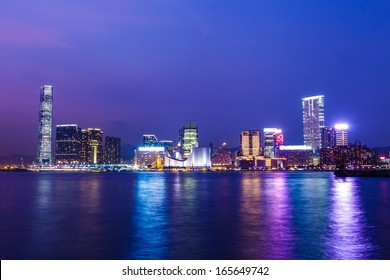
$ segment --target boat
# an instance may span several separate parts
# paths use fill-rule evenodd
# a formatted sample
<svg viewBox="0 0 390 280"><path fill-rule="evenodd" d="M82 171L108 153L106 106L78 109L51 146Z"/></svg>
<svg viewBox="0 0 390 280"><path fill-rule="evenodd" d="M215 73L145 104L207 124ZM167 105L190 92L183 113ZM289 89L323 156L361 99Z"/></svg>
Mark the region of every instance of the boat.
<svg viewBox="0 0 390 280"><path fill-rule="evenodd" d="M390 169L383 169L377 168L379 169L338 169L334 171L334 175L337 177L390 177Z"/></svg>

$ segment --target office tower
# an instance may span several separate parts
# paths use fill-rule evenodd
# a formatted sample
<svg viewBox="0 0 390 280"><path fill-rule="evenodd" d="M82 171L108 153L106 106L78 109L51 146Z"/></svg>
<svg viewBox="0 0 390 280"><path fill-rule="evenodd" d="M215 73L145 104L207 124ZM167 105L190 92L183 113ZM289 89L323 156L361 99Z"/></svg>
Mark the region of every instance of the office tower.
<svg viewBox="0 0 390 280"><path fill-rule="evenodd" d="M144 134L143 137L143 146L146 147L154 147L158 146L158 140L156 136L152 134Z"/></svg>
<svg viewBox="0 0 390 280"><path fill-rule="evenodd" d="M196 121L185 121L183 128L179 130L179 141L181 146L183 158L188 158L189 155L192 149L198 147L198 126Z"/></svg>
<svg viewBox="0 0 390 280"><path fill-rule="evenodd" d="M304 145L307 146L311 146L313 150L318 149L316 148L321 148L321 128L324 127L324 98L323 94L318 96L314 96L303 98L302 99L303 119L303 123Z"/></svg>
<svg viewBox="0 0 390 280"><path fill-rule="evenodd" d="M258 156L260 155L262 151L261 144L261 135L260 130L243 130L245 131L241 131L240 138L241 155L244 156Z"/></svg>
<svg viewBox="0 0 390 280"><path fill-rule="evenodd" d="M274 151L275 153L276 140L278 141L278 145L282 145L283 143L283 137L282 130L275 128L264 128L263 133L264 131L264 156L274 158L275 154Z"/></svg>
<svg viewBox="0 0 390 280"><path fill-rule="evenodd" d="M72 164L80 163L81 141L81 129L75 124L65 124L61 125L56 125L56 144L55 155L57 164Z"/></svg>
<svg viewBox="0 0 390 280"><path fill-rule="evenodd" d="M40 94L40 99L39 122L39 142L37 159L40 164L52 164L52 129L53 107L53 87L50 85L45 85L41 87Z"/></svg>
<svg viewBox="0 0 390 280"><path fill-rule="evenodd" d="M321 147L324 148L332 147L336 145L336 132L334 127L325 127L321 128Z"/></svg>
<svg viewBox="0 0 390 280"><path fill-rule="evenodd" d="M81 162L88 164L98 164L103 163L102 142L103 137L103 133L100 129L96 128L90 128L86 129L81 129Z"/></svg>
<svg viewBox="0 0 390 280"><path fill-rule="evenodd" d="M344 146L348 145L348 128L349 128L348 124L336 124L335 126L336 144L338 146Z"/></svg>
<svg viewBox="0 0 390 280"><path fill-rule="evenodd" d="M118 137L114 137L106 136L105 138L104 151L104 163L111 164L119 164L121 161L120 152L121 154L121 139Z"/></svg>

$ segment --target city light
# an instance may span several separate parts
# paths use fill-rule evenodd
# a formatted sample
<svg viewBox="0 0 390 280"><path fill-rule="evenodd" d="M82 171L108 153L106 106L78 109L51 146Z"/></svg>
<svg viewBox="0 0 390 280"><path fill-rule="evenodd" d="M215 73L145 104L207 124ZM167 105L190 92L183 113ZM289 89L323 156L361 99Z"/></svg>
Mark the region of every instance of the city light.
<svg viewBox="0 0 390 280"><path fill-rule="evenodd" d="M335 129L340 130L345 130L349 128L349 125L344 123L338 123L340 124L335 124Z"/></svg>

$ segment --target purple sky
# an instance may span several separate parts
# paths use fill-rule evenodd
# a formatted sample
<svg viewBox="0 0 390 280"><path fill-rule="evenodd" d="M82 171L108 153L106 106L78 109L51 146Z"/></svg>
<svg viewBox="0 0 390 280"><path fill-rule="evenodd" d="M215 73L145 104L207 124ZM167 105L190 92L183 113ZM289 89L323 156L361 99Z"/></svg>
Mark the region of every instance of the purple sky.
<svg viewBox="0 0 390 280"><path fill-rule="evenodd" d="M36 155L37 145L39 89L42 84L54 85L54 124L76 123L83 127L101 127L106 135L119 136L124 144L139 144L144 133L153 133L160 139L178 140L178 131L186 119L198 120L200 144L227 142L230 147L239 145L239 132L244 129L262 129L266 127L279 127L284 129L286 144L303 144L301 98L310 95L325 94L325 121L329 126L342 120L351 123L350 140L358 139L370 146L390 145L389 111L390 105L390 1L278 1L170 0L164 1L100 0L96 1L76 0L2 0L0 7L0 155L16 153Z"/></svg>

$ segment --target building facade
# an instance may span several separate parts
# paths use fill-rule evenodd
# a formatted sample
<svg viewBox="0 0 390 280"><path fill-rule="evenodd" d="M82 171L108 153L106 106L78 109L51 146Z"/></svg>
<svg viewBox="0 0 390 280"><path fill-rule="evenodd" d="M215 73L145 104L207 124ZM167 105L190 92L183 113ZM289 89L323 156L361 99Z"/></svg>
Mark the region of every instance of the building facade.
<svg viewBox="0 0 390 280"><path fill-rule="evenodd" d="M262 154L261 139L261 135L260 130L243 130L245 131L241 131L240 138L240 155L243 156L258 156Z"/></svg>
<svg viewBox="0 0 390 280"><path fill-rule="evenodd" d="M281 129L273 128L264 128L263 133L264 131L264 156L274 158L275 156L275 147L278 145L282 145L283 143L283 136L282 131Z"/></svg>
<svg viewBox="0 0 390 280"><path fill-rule="evenodd" d="M325 148L332 147L336 145L336 131L334 127L327 126L322 128L321 129L321 148Z"/></svg>
<svg viewBox="0 0 390 280"><path fill-rule="evenodd" d="M196 121L185 121L183 128L179 130L179 141L182 151L182 157L184 158L188 158L193 148L197 148L199 144L198 141L198 126Z"/></svg>
<svg viewBox="0 0 390 280"><path fill-rule="evenodd" d="M158 140L156 136L152 134L144 134L143 137L143 146L146 147L154 147L158 146Z"/></svg>
<svg viewBox="0 0 390 280"><path fill-rule="evenodd" d="M339 146L344 146L348 145L348 128L349 128L348 124L336 124L335 127L335 137L336 145Z"/></svg>
<svg viewBox="0 0 390 280"><path fill-rule="evenodd" d="M102 144L103 138L103 131L98 128L90 128L86 129L82 129L81 132L81 162L87 164L99 164L103 163L103 148Z"/></svg>
<svg viewBox="0 0 390 280"><path fill-rule="evenodd" d="M354 145L339 146L335 146L321 149L320 160L321 166L326 169L328 168L333 169L339 166L344 166L348 168L360 168L363 166L370 166L375 165L379 163L379 159L378 152L356 142Z"/></svg>
<svg viewBox="0 0 390 280"><path fill-rule="evenodd" d="M325 119L324 118L324 95L319 95L317 96L313 96L302 98L303 122L303 127L304 145L312 147L313 150L320 149L321 147L321 130L324 126Z"/></svg>
<svg viewBox="0 0 390 280"><path fill-rule="evenodd" d="M56 164L76 164L80 163L81 143L81 129L75 124L65 124L61 125L56 125L56 139L55 152Z"/></svg>
<svg viewBox="0 0 390 280"><path fill-rule="evenodd" d="M104 163L109 164L120 164L121 162L121 139L118 137L113 137L107 136L105 137L104 150Z"/></svg>
<svg viewBox="0 0 390 280"><path fill-rule="evenodd" d="M52 134L53 112L53 86L49 85L45 85L41 87L40 94L40 99L39 122L39 137L38 152L37 159L39 164L52 164Z"/></svg>
<svg viewBox="0 0 390 280"><path fill-rule="evenodd" d="M314 153L311 146L297 145L283 145L278 147L277 152L277 156L280 158L285 158L287 166L292 167L307 167L313 164Z"/></svg>

